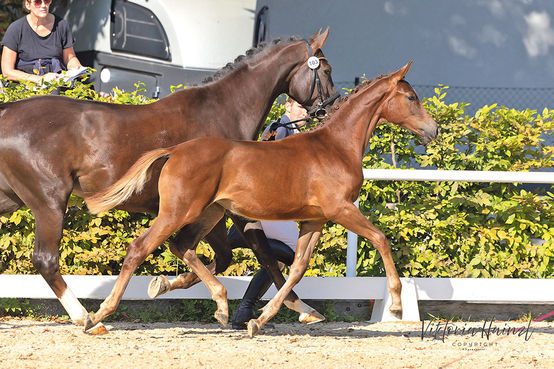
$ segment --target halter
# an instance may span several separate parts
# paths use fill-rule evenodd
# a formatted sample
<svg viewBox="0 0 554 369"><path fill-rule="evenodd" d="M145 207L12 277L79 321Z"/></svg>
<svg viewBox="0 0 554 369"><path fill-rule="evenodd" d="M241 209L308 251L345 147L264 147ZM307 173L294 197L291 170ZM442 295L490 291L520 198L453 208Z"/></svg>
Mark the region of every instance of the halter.
<svg viewBox="0 0 554 369"><path fill-rule="evenodd" d="M323 97L323 90L320 78L319 79L318 71L320 64L320 59L314 56L311 46L307 40L303 39L307 46L308 52L309 57L307 62L308 66L313 72L312 81L309 94L307 98L301 105L306 105L310 99L314 91L316 85L317 83L317 90L319 102L318 101L317 105L308 112L310 116L323 117L326 113L324 108L338 98L341 95L337 92L331 96L324 100Z"/></svg>

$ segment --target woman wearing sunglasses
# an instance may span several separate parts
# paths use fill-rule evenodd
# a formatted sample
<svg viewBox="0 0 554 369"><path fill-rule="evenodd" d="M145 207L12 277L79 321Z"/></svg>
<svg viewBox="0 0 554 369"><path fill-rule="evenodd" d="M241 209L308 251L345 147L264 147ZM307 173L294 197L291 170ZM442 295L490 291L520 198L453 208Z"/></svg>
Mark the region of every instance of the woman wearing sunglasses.
<svg viewBox="0 0 554 369"><path fill-rule="evenodd" d="M81 64L75 54L73 47L74 41L70 27L65 20L49 12L51 0L23 0L23 7L28 14L9 25L1 42L3 46L1 64L2 73L10 80L17 81L31 81L37 83L44 81L51 81L59 77L59 71L80 68Z"/></svg>

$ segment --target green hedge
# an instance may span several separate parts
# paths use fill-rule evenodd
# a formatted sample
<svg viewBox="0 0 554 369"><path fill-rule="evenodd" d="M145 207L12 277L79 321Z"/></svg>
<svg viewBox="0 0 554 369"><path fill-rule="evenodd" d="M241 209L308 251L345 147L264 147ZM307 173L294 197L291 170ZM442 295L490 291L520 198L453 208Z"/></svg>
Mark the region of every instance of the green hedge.
<svg viewBox="0 0 554 369"><path fill-rule="evenodd" d="M452 182L365 181L360 196L361 209L389 238L399 273L404 276L431 277L483 277L552 278L554 271L554 197L551 186L532 193L512 184L499 184ZM436 89L436 96L423 102L440 125L441 137L423 150L413 135L396 127L381 124L371 139L369 151L363 160L366 168L407 168L415 166L462 170L528 170L553 167L554 146L545 146L543 138L553 133L552 112L519 111L496 106L484 107L473 116L465 115L466 104L445 104L443 100L447 87L441 86ZM125 245L148 227L154 217L115 210L98 216L90 215L79 198L72 197L66 216L60 252L62 274L117 274L125 253ZM0 273L36 273L30 261L34 236L34 221L29 209L24 209L0 218ZM313 276L341 276L345 275L346 232L340 225L327 224L306 275ZM139 269L136 274L156 274L175 275L186 269L183 263L175 258L164 244ZM111 97L100 97L85 84L77 83L76 88L61 93L77 98L84 98L115 103L142 104L150 101L140 95L139 87L133 92L114 91ZM358 276L383 276L384 272L382 261L371 245L361 239L358 251ZM249 275L259 267L251 251L240 249L234 251L235 263L226 271L226 275ZM32 92L31 85L16 85L3 90L0 100L11 101L33 95L49 93L49 89ZM201 243L197 251L207 261L213 259L213 252L207 244ZM267 122L282 114L282 106L274 105Z"/></svg>

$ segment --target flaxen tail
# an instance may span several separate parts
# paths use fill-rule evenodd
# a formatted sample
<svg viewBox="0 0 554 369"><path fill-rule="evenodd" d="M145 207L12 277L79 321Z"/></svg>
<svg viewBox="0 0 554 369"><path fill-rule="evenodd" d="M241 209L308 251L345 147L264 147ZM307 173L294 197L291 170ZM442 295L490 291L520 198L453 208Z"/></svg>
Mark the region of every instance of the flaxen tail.
<svg viewBox="0 0 554 369"><path fill-rule="evenodd" d="M172 152L172 148L165 148L148 152L141 157L124 175L124 176L108 188L101 192L85 199L90 212L95 214L106 211L125 201L135 193L140 193L149 178L148 170L155 161Z"/></svg>

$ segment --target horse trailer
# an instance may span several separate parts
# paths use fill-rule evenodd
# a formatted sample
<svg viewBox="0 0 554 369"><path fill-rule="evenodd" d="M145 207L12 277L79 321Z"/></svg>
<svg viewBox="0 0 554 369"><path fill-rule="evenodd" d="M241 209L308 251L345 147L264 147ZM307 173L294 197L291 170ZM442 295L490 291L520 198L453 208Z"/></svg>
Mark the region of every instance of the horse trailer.
<svg viewBox="0 0 554 369"><path fill-rule="evenodd" d="M148 97L162 97L171 93L171 87L179 84L190 85L196 83L245 52L252 44L252 32L254 25L255 0L154 0L67 0L53 3L52 12L64 18L70 23L76 41L74 48L82 64L96 69L92 77L96 91L110 91L115 87L126 90L134 90L137 82L143 82Z"/></svg>

